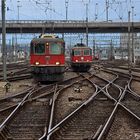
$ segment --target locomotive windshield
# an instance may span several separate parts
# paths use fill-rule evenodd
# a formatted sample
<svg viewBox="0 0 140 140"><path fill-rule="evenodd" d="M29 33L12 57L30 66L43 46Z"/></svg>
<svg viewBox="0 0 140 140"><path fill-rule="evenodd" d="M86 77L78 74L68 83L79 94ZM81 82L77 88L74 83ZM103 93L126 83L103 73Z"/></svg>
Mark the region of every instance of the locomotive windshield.
<svg viewBox="0 0 140 140"><path fill-rule="evenodd" d="M34 53L37 54L44 54L45 52L45 45L43 44L36 44L34 48Z"/></svg>
<svg viewBox="0 0 140 140"><path fill-rule="evenodd" d="M78 56L81 55L81 50L74 50L74 56Z"/></svg>
<svg viewBox="0 0 140 140"><path fill-rule="evenodd" d="M61 54L62 52L62 48L63 48L61 43L50 43L50 47L49 52L51 54Z"/></svg>
<svg viewBox="0 0 140 140"><path fill-rule="evenodd" d="M91 50L87 49L86 50L85 49L83 53L86 57L87 56L91 55Z"/></svg>

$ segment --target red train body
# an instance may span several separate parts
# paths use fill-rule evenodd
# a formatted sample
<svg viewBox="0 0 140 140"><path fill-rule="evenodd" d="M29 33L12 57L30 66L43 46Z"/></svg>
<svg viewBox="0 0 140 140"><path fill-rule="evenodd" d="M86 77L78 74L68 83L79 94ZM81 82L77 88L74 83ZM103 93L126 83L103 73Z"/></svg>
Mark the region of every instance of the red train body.
<svg viewBox="0 0 140 140"><path fill-rule="evenodd" d="M39 38L34 39L31 41L30 58L30 63L32 71L34 78L38 81L58 81L63 79L63 75L65 67L65 43L63 39L57 38L56 36L52 36L44 35Z"/></svg>
<svg viewBox="0 0 140 140"><path fill-rule="evenodd" d="M92 62L92 49L88 47L83 44L78 44L74 46L71 50L71 67L72 67L74 71L82 71L80 72L88 71L90 69Z"/></svg>

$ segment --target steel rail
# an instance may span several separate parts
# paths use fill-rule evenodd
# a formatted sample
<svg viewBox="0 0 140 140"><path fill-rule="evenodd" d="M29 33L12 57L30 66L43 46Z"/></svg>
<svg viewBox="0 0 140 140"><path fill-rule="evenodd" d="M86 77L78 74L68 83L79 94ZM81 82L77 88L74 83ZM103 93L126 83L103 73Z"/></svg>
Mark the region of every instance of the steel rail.
<svg viewBox="0 0 140 140"><path fill-rule="evenodd" d="M28 101L36 100L37 99L45 96L50 95L54 92L54 90L50 90L48 94L48 91L47 93L43 93L40 95L33 97L31 97L35 95L34 94L30 95L27 100ZM7 97L4 98L0 101L9 100L11 98L13 98L21 96L24 94L28 93L28 91L29 91L33 88L29 88L26 92L25 90L26 93L24 93L24 91L15 95L14 95ZM54 84L50 84L52 85L43 86L38 89L37 89L33 92L36 93L40 91L46 91L48 88L49 87L51 86L53 89ZM72 78L71 78L64 81L55 83L56 84L60 84L59 86L63 85L62 84L65 85L68 81L73 80L76 78L79 78L81 76L77 76ZM1 112L6 111L8 109L13 108L13 105L8 107L7 107L1 110L0 111ZM14 106L17 106L18 104L17 102Z"/></svg>
<svg viewBox="0 0 140 140"><path fill-rule="evenodd" d="M63 90L75 84L75 83L78 83L79 81L76 81L77 82L71 83L70 85L66 86L56 92L56 91L53 98L54 101L53 100L52 111L51 114L53 114L54 111L54 104L55 104L55 101L57 98L59 94ZM50 139L50 137L52 135L52 129L51 129L51 126L50 129L48 130L47 138L46 138L48 140ZM80 75L83 76L84 79L80 80L81 81L87 80L81 73ZM51 123L52 123L53 115L51 115ZM66 118L64 118L64 122L66 118L68 117L69 118L69 115ZM96 92L97 92L97 88L95 87L96 88ZM58 128L55 129L58 130ZM80 107L80 106L78 108ZM71 114L70 114L71 115ZM63 120L62 120L63 121ZM60 122L61 123L61 122ZM63 123L63 122L62 123Z"/></svg>
<svg viewBox="0 0 140 140"><path fill-rule="evenodd" d="M110 127L111 124L116 113L116 111L117 111L119 106L121 106L128 112L132 115L137 119L140 120L140 117L139 117L134 113L131 111L121 103L121 101L124 97L127 91L127 89L132 79L131 77L130 80L129 80L127 85L125 87L122 94L121 95L115 106L115 107L111 114L104 127L97 140L101 140L104 139L104 138L106 134L106 133Z"/></svg>
<svg viewBox="0 0 140 140"><path fill-rule="evenodd" d="M90 80L88 76L88 78L84 77L93 84L96 88L96 90L92 96L80 106L70 114L63 119L63 120L53 127L49 133L47 134L50 136L61 127L61 125L76 113L82 108L88 104L90 102L103 90L104 93L104 90L103 89L109 84L111 84L110 80L109 83L105 86L102 88L101 88ZM110 95L109 97L110 99L114 101L115 101ZM107 96L108 96L108 94L104 94ZM100 89L99 91L97 90Z"/></svg>
<svg viewBox="0 0 140 140"><path fill-rule="evenodd" d="M6 100L10 100L9 99L21 96L24 94L28 93L29 91L33 89L33 87L30 87L16 94L6 97L0 98L0 102L2 102Z"/></svg>
<svg viewBox="0 0 140 140"><path fill-rule="evenodd" d="M106 68L104 68L104 71L112 71L118 73L123 74L123 76L127 75L125 76L129 75L129 73L127 74L123 72L119 71L113 70ZM132 76L140 78L140 76L136 75L131 73Z"/></svg>
<svg viewBox="0 0 140 140"><path fill-rule="evenodd" d="M131 74L131 79L132 79L129 84L128 87L129 91L134 95L138 97L140 101L140 95L139 95L131 89L130 85L133 79L133 76Z"/></svg>
<svg viewBox="0 0 140 140"><path fill-rule="evenodd" d="M140 121L140 117L138 116L134 113L128 108L124 105L121 103L118 104L121 106L128 112L132 115L137 119Z"/></svg>
<svg viewBox="0 0 140 140"><path fill-rule="evenodd" d="M28 79L32 78L32 75L30 74L27 74L18 76L9 77L8 75L7 80L11 82L12 81L14 81L26 79L28 78ZM1 78L0 78L1 81L3 79Z"/></svg>
<svg viewBox="0 0 140 140"><path fill-rule="evenodd" d="M86 79L93 84L96 88L96 90L92 96L80 106L70 114L63 119L63 120L53 127L47 135L48 136L49 134L49 137L56 131L61 127L61 125L71 117L82 108L88 104L90 102L102 91L104 92L107 97L116 102L116 100L113 100L115 99L110 96L107 96L110 94L106 94L104 90L103 90L106 86L112 83L115 79L114 79L111 81L104 80L108 82L108 84L106 85L102 88L101 88L90 80L88 76L88 79L86 76L85 79ZM99 92L98 90L99 88Z"/></svg>
<svg viewBox="0 0 140 140"><path fill-rule="evenodd" d="M128 84L128 89L126 91L132 95L133 95L133 96L136 100L140 100L140 95L139 95L130 89L129 90L129 86ZM124 90L124 88L114 83L112 83L113 85L118 87L123 90Z"/></svg>
<svg viewBox="0 0 140 140"><path fill-rule="evenodd" d="M131 94L138 100L140 100L140 95L139 95L135 92L131 90L129 85L128 84L128 88L127 92ZM114 83L112 83L113 85L118 87L122 89L123 91L124 89L124 88ZM109 71L107 70L102 70L110 73L115 73L110 70ZM129 75L132 77L134 75ZM130 78L130 77L129 76L129 78Z"/></svg>
<svg viewBox="0 0 140 140"><path fill-rule="evenodd" d="M48 134L51 130L51 129L53 121L54 112L55 104L56 97L58 85L56 84L53 96L52 101L52 105L51 109L50 118L48 129ZM49 140L50 139L50 135L47 135L47 140ZM59 91L58 90L58 92L59 92Z"/></svg>
<svg viewBox="0 0 140 140"><path fill-rule="evenodd" d="M117 74L113 74L117 76L111 81L105 79L96 75L95 76L107 82L108 82L108 84L102 88L97 85L100 90L101 91L109 98L114 101L116 102L116 100L111 96L110 95L107 89L108 86L109 88L109 85L113 84L113 83L118 77L118 75ZM120 93L121 95L121 89L119 87ZM105 92L104 90L105 88Z"/></svg>
<svg viewBox="0 0 140 140"><path fill-rule="evenodd" d="M78 81L75 81L75 82L68 85L66 85L66 81L67 82L71 80L75 80L73 79L78 78L82 76L83 78L85 78L81 75L74 77L61 82L57 82L55 87L53 91L50 91L50 92L46 94L47 93L38 96L31 99L29 100L37 100L35 99L43 97L47 95L54 94L51 104L52 106L51 113L51 117L49 125L49 129L48 130L51 129L52 122L53 118L54 106L55 99L56 99L60 91L74 84L80 82ZM48 140L49 138L47 134L47 127L45 125L46 128L43 129L45 130L44 133L39 139L40 140L44 139L46 136L47 135ZM61 89L59 86L61 86L57 84L63 84L67 86L63 87L63 85ZM86 79L82 79L79 81L81 81Z"/></svg>
<svg viewBox="0 0 140 140"><path fill-rule="evenodd" d="M111 124L117 110L119 105L119 103L122 99L126 92L127 86L125 86L125 88L121 96L115 106L111 114L103 128L103 129L100 134L98 138L97 139L97 140L101 140L105 138L104 137L106 133L106 132L109 128Z"/></svg>
<svg viewBox="0 0 140 140"><path fill-rule="evenodd" d="M119 75L111 71L107 71L107 72L112 74L117 76L115 77L117 78L114 78L111 82L111 83L112 84L120 90L120 96L122 92L120 86L115 84L114 85L114 81L116 81L119 77ZM106 93L108 93L110 95L108 91L108 88L110 84L106 87ZM108 82L109 82L111 81L106 80L107 79L103 79L105 80ZM104 78L97 76L101 79L102 79ZM102 71L104 71L103 69Z"/></svg>
<svg viewBox="0 0 140 140"><path fill-rule="evenodd" d="M61 125L65 122L77 112L87 104L87 101L86 101L83 103L77 108L67 116L60 122L52 128L48 134L46 135L50 135L50 136L61 127ZM96 90L92 96L87 100L90 101L98 94L98 88L94 85L96 89Z"/></svg>
<svg viewBox="0 0 140 140"><path fill-rule="evenodd" d="M5 125L6 127L6 125L15 114L19 109L25 102L25 101L28 97L31 93L32 95L32 93L34 89L30 90L32 91L28 91L30 92L24 97L20 103L19 102L17 106L11 113L0 126L0 132Z"/></svg>

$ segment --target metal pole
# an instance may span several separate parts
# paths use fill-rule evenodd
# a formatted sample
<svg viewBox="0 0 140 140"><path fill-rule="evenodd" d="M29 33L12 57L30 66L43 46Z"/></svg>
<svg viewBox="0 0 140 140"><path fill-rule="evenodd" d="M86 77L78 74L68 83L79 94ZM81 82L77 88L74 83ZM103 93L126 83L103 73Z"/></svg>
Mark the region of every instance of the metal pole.
<svg viewBox="0 0 140 140"><path fill-rule="evenodd" d="M62 33L62 39L64 39L65 35L64 37L64 33Z"/></svg>
<svg viewBox="0 0 140 140"><path fill-rule="evenodd" d="M95 40L93 40L93 54L95 58Z"/></svg>
<svg viewBox="0 0 140 140"><path fill-rule="evenodd" d="M113 59L113 44L111 39L110 46L110 52L111 50L110 57L111 62Z"/></svg>
<svg viewBox="0 0 140 140"><path fill-rule="evenodd" d="M12 35L12 49L11 54L12 52L11 59L12 63L15 59L14 58L15 46L14 41L14 37Z"/></svg>
<svg viewBox="0 0 140 140"><path fill-rule="evenodd" d="M17 34L15 34L15 62L17 62L18 58L17 54L18 52L18 45L17 38Z"/></svg>
<svg viewBox="0 0 140 140"><path fill-rule="evenodd" d="M9 53L8 58L10 58L6 60L9 61L10 64L11 61L10 57L11 58L12 47L11 43L11 39L9 39L9 49L10 47L9 51L8 55Z"/></svg>
<svg viewBox="0 0 140 140"><path fill-rule="evenodd" d="M66 22L68 19L68 0L65 0L66 13Z"/></svg>
<svg viewBox="0 0 140 140"><path fill-rule="evenodd" d="M131 53L130 40L130 25L131 27L130 22L130 14L131 12L129 10L128 15L128 68L130 73L131 71Z"/></svg>
<svg viewBox="0 0 140 140"><path fill-rule="evenodd" d="M98 18L98 3L96 3L95 8L95 22Z"/></svg>
<svg viewBox="0 0 140 140"><path fill-rule="evenodd" d="M86 2L86 44L88 47L88 4Z"/></svg>
<svg viewBox="0 0 140 140"><path fill-rule="evenodd" d="M134 11L134 7L132 7L132 62L135 63L134 48L134 39L133 26L133 21Z"/></svg>
<svg viewBox="0 0 140 140"><path fill-rule="evenodd" d="M6 67L7 52L6 51L6 33L5 18L5 0L2 0L1 6L2 4L2 11L1 9L2 13L2 55L3 69L3 80L6 81L7 80Z"/></svg>
<svg viewBox="0 0 140 140"><path fill-rule="evenodd" d="M83 40L81 37L81 43L82 45L82 40Z"/></svg>
<svg viewBox="0 0 140 140"><path fill-rule="evenodd" d="M18 22L19 20L19 6L17 6L18 8Z"/></svg>
<svg viewBox="0 0 140 140"><path fill-rule="evenodd" d="M20 19L19 12L19 8L22 6L19 5L20 1L19 0L17 1L18 3L17 7L18 9L18 22Z"/></svg>
<svg viewBox="0 0 140 140"><path fill-rule="evenodd" d="M106 0L106 21L108 21L108 12L109 4L109 0Z"/></svg>

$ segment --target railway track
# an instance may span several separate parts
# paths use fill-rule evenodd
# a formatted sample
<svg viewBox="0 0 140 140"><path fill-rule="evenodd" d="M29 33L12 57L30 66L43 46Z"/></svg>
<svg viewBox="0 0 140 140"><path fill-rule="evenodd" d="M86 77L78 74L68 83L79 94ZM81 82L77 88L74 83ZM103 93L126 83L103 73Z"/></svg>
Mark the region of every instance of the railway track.
<svg viewBox="0 0 140 140"><path fill-rule="evenodd" d="M122 75L119 73L111 71L105 71L102 75L99 73L88 73L84 74L82 73L77 76L64 81L48 85L48 87L40 85L39 88L32 90L23 97L22 96L14 109L10 104L9 110L4 107L2 112L1 110L0 115L3 117L0 129L0 136L2 137L20 140L27 139L25 140L36 139L42 140L46 139L49 140L68 139L72 140L79 139L77 140L90 139L95 139L99 140L106 139L127 139L131 138L136 140L140 138L140 129L139 125L140 121L139 100L140 98L138 94L131 88L133 76L131 75ZM3 119L10 115L10 119ZM126 136L121 133L122 129ZM19 109L15 110L20 104ZM39 114L43 115L39 118ZM25 97L28 97L24 101ZM32 125L33 129L30 129ZM117 133L116 130L120 130Z"/></svg>
<svg viewBox="0 0 140 140"><path fill-rule="evenodd" d="M96 89L92 85L88 80L79 80L81 81L76 81L76 82L71 84L60 90L57 94L55 98L57 98L55 102L55 107L54 114L55 118L53 120L53 126L55 126L57 124L67 116L73 111L77 108L84 102L93 95ZM63 109L63 113L62 111Z"/></svg>
<svg viewBox="0 0 140 140"><path fill-rule="evenodd" d="M32 77L29 65L28 64L24 64L21 63L17 64L9 64L7 67L7 80L11 82L11 81L15 81L19 80L28 79L32 78ZM3 75L1 72L0 76L0 80L3 80ZM0 70L1 71L2 71L1 67Z"/></svg>
<svg viewBox="0 0 140 140"><path fill-rule="evenodd" d="M102 139L106 139L106 137L112 125L114 118L114 116L119 116L115 114L117 113L118 108L123 107L130 117L129 119L133 119L138 121L138 125L139 123L139 118L135 113L130 110L130 108L125 107L123 101L126 97L127 96L125 96L128 90L131 94L131 90L130 92L129 89L131 78L129 75L124 77L124 76L116 74L117 76L114 80L110 81L106 80L107 83L107 81L111 84L106 84L99 81L95 83L99 85L98 86L96 86L100 89L98 90L100 94L97 94L98 96L93 97L88 103L95 99L96 102L96 100L99 101L103 100L107 101L110 100L114 102L115 102L115 104L113 108L112 113L107 113L111 115L109 116L107 121L103 124L105 125L100 125L98 129L95 134L92 137L88 138L89 134L85 136L84 133L84 132L89 133L84 130L83 131L79 131L79 127L80 129L82 126L85 126L87 131L88 130L85 123L81 125L75 122L76 119L72 120L70 119L69 122L67 117L67 121L65 120L61 123L65 125L64 126L62 125L62 127L60 122L57 127L52 128L52 132L53 130L54 132L51 137L51 139L91 139L98 139L98 140ZM114 97L112 98L110 98L108 90L105 91L101 89L106 89L111 85L117 86L115 87L118 88L117 95L118 93L119 97L117 97L117 101ZM89 111L85 113L84 113L79 116L79 113L77 113L80 109L74 113L78 115L76 115L77 121L78 121L81 116L82 117L82 121L83 119L91 115L87 115L86 117L84 117L86 113L87 114L93 109L89 109ZM135 129L139 132L139 127ZM74 116L75 115L71 115L69 118L71 118ZM132 96L136 98L133 93L132 92ZM120 82L121 80L119 79L123 79L121 83ZM135 130L134 131L131 132L134 134ZM139 137L139 134L137 134L137 137ZM98 87L100 85L101 83L101 87ZM99 113L103 112L105 111L102 111ZM91 116L88 120L90 120ZM95 80L94 78L93 82ZM82 105L81 109L83 107ZM138 112L138 110L135 111ZM80 122L82 122L81 119ZM66 131L67 129L68 131L68 132ZM105 78L104 81L105 83ZM102 104L105 105L107 104ZM70 131L69 129L70 126ZM126 138L127 140L127 135ZM77 135L76 133L77 131ZM119 133L118 135L120 135ZM60 128L57 128L58 127ZM127 131L126 132L127 134Z"/></svg>
<svg viewBox="0 0 140 140"><path fill-rule="evenodd" d="M45 85L38 85L39 89L40 90L35 90L37 91L33 93L35 94L30 95L30 99L35 98L41 97L47 94L42 92L48 90L48 94L49 93L54 91L54 85L57 84L61 87L69 84L72 82L82 79L83 79L83 77L79 75L74 77L67 79L63 80L65 81L54 83L55 84ZM29 91L33 89L33 87L30 87L21 92L15 94L11 96L5 97L0 99L0 111L4 111L3 110L10 107L11 106L11 107L14 106L10 104L14 103L12 104L15 104L15 101L17 106L18 102L20 102L21 99L22 101L22 99Z"/></svg>
<svg viewBox="0 0 140 140"><path fill-rule="evenodd" d="M33 139L41 137L44 133L44 128L46 128L46 126L44 126L45 122L45 120L43 122L43 118L41 118L39 118L40 115L38 114L44 113L44 115L42 117L46 114L50 115L49 114L51 113L46 112L44 109L48 110L47 106L48 107L51 102L51 96L52 96L55 89L53 88L54 84L46 86L42 86L38 88L37 87L33 89L33 88L29 90L29 92L25 94L25 93L17 95L1 100L1 102L2 102L6 101L5 104L9 98L11 101L13 97L14 99L20 96L20 99L18 103L17 102L14 110L12 110L14 106L9 103L9 107L7 107L7 106L2 109L0 115L1 113L3 117L5 116L5 120L4 118L0 121L6 120L1 124L0 129L1 139L5 138L6 139L10 138L15 139ZM62 84L66 85L69 84L70 81L76 81L81 78L84 78L81 76L77 76L77 77L66 80L60 83L62 87ZM39 133L37 127L40 126L40 125L42 129ZM47 119L49 119L49 115L48 117L45 116L44 118ZM34 114L36 115L32 117L32 114ZM42 124L39 124L39 122L42 122ZM40 110L39 108L44 108ZM38 124L33 124L34 122ZM7 111L10 110L10 113ZM7 132L5 135L5 131ZM21 96L25 95L24 96L24 97ZM39 119L39 121L36 120ZM8 117L6 116L9 115ZM33 119L34 121L31 120ZM34 129L31 128L33 127ZM45 107L44 106L45 103ZM29 131L28 129L29 127Z"/></svg>
<svg viewBox="0 0 140 140"><path fill-rule="evenodd" d="M79 111L80 113L82 109L83 110L87 111L87 113L83 112L88 115L87 121L89 117L90 118L91 113L92 115L96 115L98 111L96 113L94 112L94 113L89 110L91 110L91 106L90 109L88 109L85 107L89 105L86 104L90 104L90 101L91 103L94 97L98 102L102 102L103 101L99 101L102 100L100 96L101 93L102 95L102 92L101 87L98 88L97 82L101 83L101 80L105 85L106 87L106 83L108 86L108 82L107 82L102 79L102 80L98 78L98 80L96 77L96 81L92 74L92 76L91 76L87 78L86 79L96 87L96 92L94 92L90 98L82 104L74 111L69 115L64 118L61 122L57 123L56 124L48 133L49 134L47 138L48 139L68 139L66 138L73 139L71 138L78 139L83 138L82 134L79 129L79 132L75 130L77 127L76 128L75 127L73 132L75 131L79 133L79 135L75 134L77 135L71 135L71 136L70 138L70 134L66 135L67 136L62 136L61 134L61 128L63 131L67 131L64 129L67 128L67 122L69 127L69 122L74 122L73 121L73 120L71 121L71 118L75 117L73 116L77 116L77 122L80 117L79 114ZM92 136L95 133L91 132L92 130L89 130L88 124L83 124L82 126L85 126L83 130L81 131L84 132L84 129L87 129L86 134L83 136L87 138L88 134L90 133L91 133ZM81 123L82 121L83 117L84 118L86 119L86 118L84 115L81 119ZM107 101L106 99L109 97L105 96L105 101ZM53 131L58 131L53 133L55 134L52 134L53 132L51 131ZM99 112L99 114L101 114L104 112ZM103 115L99 115L100 117L102 116L103 118ZM89 124L91 121L92 120L89 120ZM96 105L98 103L95 103L95 107ZM90 80L93 78L94 80ZM97 97L97 93L98 95L99 97ZM101 106L101 104L99 103L100 105L98 106ZM106 115L109 113L105 113ZM60 130L56 130L60 128ZM101 96L104 96L104 92L103 95ZM81 128L81 125L80 126L79 128ZM113 98L109 99L112 100L112 99ZM97 126L100 127L100 126L101 125ZM94 117L97 118L99 117ZM90 131L89 133L87 132ZM99 100L97 99L99 98ZM114 102L113 100L112 102ZM98 108L96 109L98 110ZM94 111L94 109L92 110ZM89 115L88 113L89 111ZM75 122L74 124L76 124ZM66 123L66 127L65 125ZM76 115L77 114L79 115ZM71 133L71 130L70 131ZM57 136L58 135L60 136Z"/></svg>
<svg viewBox="0 0 140 140"><path fill-rule="evenodd" d="M63 125L55 134L51 136L51 139L57 139L55 140L62 139L60 140L73 139L92 139L95 135L97 131L98 131L100 127L102 127L111 112L113 108L113 104L111 101L107 100L105 101L92 101L86 105L84 106L72 116L70 120ZM105 108L107 109L104 109Z"/></svg>
<svg viewBox="0 0 140 140"><path fill-rule="evenodd" d="M114 120L109 131L107 137L106 135L106 140L112 140L110 139L117 140L122 139L127 140L125 139L130 140L139 140L140 138L140 121L136 119L136 118L127 112L127 111L120 107L117 111L116 116L115 115Z"/></svg>
<svg viewBox="0 0 140 140"><path fill-rule="evenodd" d="M46 126L47 120L49 117L49 110L50 96L45 97L47 98L38 99L32 101L31 102L29 98L31 94L35 94L37 89L35 88L29 91L22 100L18 103L16 107L10 114L2 123L0 126L0 138L3 139L10 139L8 138L15 139L20 139L18 140L27 139L36 139L41 137L44 133L44 129Z"/></svg>
<svg viewBox="0 0 140 140"><path fill-rule="evenodd" d="M139 101L139 96L136 96L130 88L130 84L132 79L132 75L128 75L129 78L127 82L123 82L123 84L119 85L117 85L120 89L120 91L122 90L121 94L118 100L115 101L117 101L113 111L112 112L106 124L103 129L98 138L98 140L105 139L112 139L112 138L117 140L118 139L136 139L136 135L134 138L135 133L135 129L130 127L133 125L134 126L136 125L133 123L135 122L139 123L138 124L140 123L139 110L139 104L138 99ZM126 123L124 123L124 120L126 116L126 113L129 118L128 120L132 118L133 118L134 122L131 120L131 124L129 123L127 124L127 128L126 126ZM118 110L120 110L120 108L124 110L123 115L125 112L125 115L122 116L122 114L117 115ZM116 126L120 126L116 129L122 131L123 128L123 130L123 134L119 132L120 133L115 132L116 128ZM140 132L140 125L137 125L136 127L136 131ZM118 121L117 121L113 118L119 118ZM119 119L122 120L122 123L119 122ZM139 133L138 132L137 137L140 137ZM132 137L127 136L130 134ZM116 86L116 83L112 83L115 85ZM125 136L124 138L124 134L126 134ZM124 129L125 127L126 127L126 129ZM119 117L121 116L122 118ZM125 85L125 89L124 87ZM124 116L124 118L122 117ZM108 133L109 131L109 135ZM116 122L118 123L115 123Z"/></svg>

